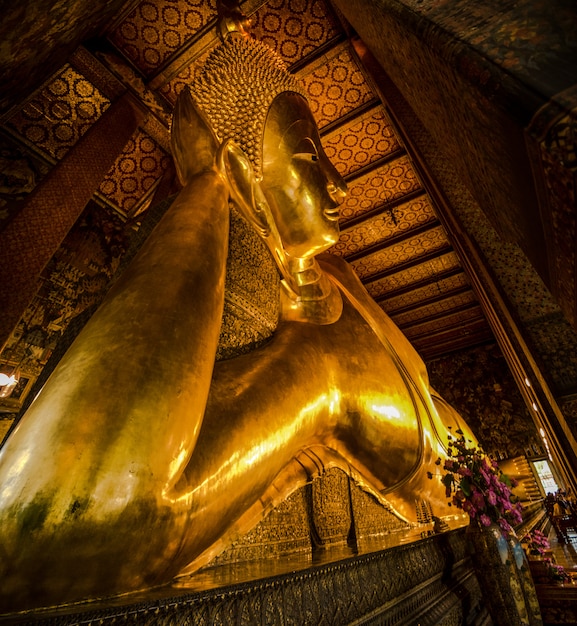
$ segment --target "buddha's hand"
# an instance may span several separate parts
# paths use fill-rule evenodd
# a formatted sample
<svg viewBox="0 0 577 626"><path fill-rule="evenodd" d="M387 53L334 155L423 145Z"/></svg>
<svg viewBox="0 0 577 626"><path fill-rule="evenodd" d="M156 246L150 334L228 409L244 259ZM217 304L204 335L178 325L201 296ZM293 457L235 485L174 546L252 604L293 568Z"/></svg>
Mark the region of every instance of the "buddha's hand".
<svg viewBox="0 0 577 626"><path fill-rule="evenodd" d="M218 141L207 120L192 98L189 88L185 87L179 96L174 109L171 133L171 145L177 171L180 180L183 186L188 183L197 175L215 168L218 148Z"/></svg>

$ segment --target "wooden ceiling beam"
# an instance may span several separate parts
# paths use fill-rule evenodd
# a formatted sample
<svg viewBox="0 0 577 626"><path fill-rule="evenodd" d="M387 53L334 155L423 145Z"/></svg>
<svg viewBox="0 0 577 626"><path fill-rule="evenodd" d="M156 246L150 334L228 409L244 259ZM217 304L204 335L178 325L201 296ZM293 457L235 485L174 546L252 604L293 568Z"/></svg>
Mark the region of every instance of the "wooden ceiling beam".
<svg viewBox="0 0 577 626"><path fill-rule="evenodd" d="M346 232L363 223L379 216L384 213L391 211L395 208L411 201L417 199L426 195L426 191L421 188L412 191L404 195L389 202L377 206L358 216L344 222L340 226L341 232Z"/></svg>
<svg viewBox="0 0 577 626"><path fill-rule="evenodd" d="M467 284L445 292L440 293L430 297L421 299L414 303L406 306L391 310L384 308L390 317L402 315L408 313L436 304L445 300L461 296L469 292L473 293L471 287ZM385 297L378 302L382 302L390 298Z"/></svg>
<svg viewBox="0 0 577 626"><path fill-rule="evenodd" d="M456 305L444 311L426 315L418 320L414 320L405 324L403 323L396 322L398 327L404 332L412 330L429 323L445 320L457 314L463 313L481 308L477 300L463 304ZM389 314L394 321L394 315Z"/></svg>
<svg viewBox="0 0 577 626"><path fill-rule="evenodd" d="M420 256L398 264L369 276L368 278L362 279L362 283L366 285L388 277L397 273L403 272L424 263L438 258L454 250L448 242L447 244L438 249L432 251Z"/></svg>
<svg viewBox="0 0 577 626"><path fill-rule="evenodd" d="M361 259L365 258L393 246L404 242L416 236L421 235L439 227L439 222L435 219L434 221L424 224L418 226L382 241L371 245L358 251L345 256L345 258L349 263Z"/></svg>
<svg viewBox="0 0 577 626"><path fill-rule="evenodd" d="M350 125L358 122L366 115L380 108L383 108L380 100L376 98L372 98L358 107L350 111L333 121L323 127L319 132L321 138L324 138L332 134L340 131Z"/></svg>
<svg viewBox="0 0 577 626"><path fill-rule="evenodd" d="M323 44L316 48L309 54L299 59L287 68L290 74L306 74L306 68L323 56L328 55L332 52L333 49L347 41L347 35L343 32L338 32L335 36L328 40Z"/></svg>
<svg viewBox="0 0 577 626"><path fill-rule="evenodd" d="M430 275L424 278L393 290L375 298L375 301L378 303L401 296L406 294L431 285L438 282L452 278L460 274L465 274L461 266L455 266Z"/></svg>
<svg viewBox="0 0 577 626"><path fill-rule="evenodd" d="M452 325L432 331L422 332L421 334L408 332L403 331L411 342L415 344L424 340L435 340L450 336L454 338L469 336L474 328L481 329L486 328L490 332L485 319L481 312L480 315L465 321L461 320L457 325Z"/></svg>
<svg viewBox="0 0 577 626"><path fill-rule="evenodd" d="M495 343L495 339L487 326L469 334L464 337L455 337L453 336L446 341L442 341L427 345L419 345L418 342L413 342L415 347L421 356L425 363L457 353L468 350Z"/></svg>
<svg viewBox="0 0 577 626"><path fill-rule="evenodd" d="M407 154L405 148L398 148L392 152L383 156L372 162L355 170L344 177L345 182L348 184L352 183L376 171L380 168L399 159Z"/></svg>

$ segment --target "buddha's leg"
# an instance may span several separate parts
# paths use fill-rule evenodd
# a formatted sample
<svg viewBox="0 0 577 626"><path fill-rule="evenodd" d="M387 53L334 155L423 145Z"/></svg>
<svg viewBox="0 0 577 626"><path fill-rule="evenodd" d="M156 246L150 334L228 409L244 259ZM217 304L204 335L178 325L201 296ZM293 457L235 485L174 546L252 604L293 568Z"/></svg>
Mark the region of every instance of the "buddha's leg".
<svg viewBox="0 0 577 626"><path fill-rule="evenodd" d="M164 494L172 488L195 445L205 408L218 338L223 299L228 229L227 191L218 175L209 171L189 183L149 239L145 247L82 332L0 452L0 608L7 610L57 603L148 586L166 578L165 570L179 544L184 516L177 503L167 501Z"/></svg>

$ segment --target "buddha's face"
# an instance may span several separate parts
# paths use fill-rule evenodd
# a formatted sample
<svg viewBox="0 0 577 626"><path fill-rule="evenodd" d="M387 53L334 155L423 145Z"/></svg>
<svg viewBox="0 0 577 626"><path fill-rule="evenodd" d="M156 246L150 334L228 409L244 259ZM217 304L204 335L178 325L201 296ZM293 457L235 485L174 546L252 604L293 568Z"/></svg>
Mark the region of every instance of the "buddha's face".
<svg viewBox="0 0 577 626"><path fill-rule="evenodd" d="M304 258L315 255L330 248L339 239L339 206L346 194L346 185L323 151L317 127L307 102L301 95L286 92L278 96L271 105L266 121L263 142L263 171L262 188L269 204L285 249L291 257Z"/></svg>

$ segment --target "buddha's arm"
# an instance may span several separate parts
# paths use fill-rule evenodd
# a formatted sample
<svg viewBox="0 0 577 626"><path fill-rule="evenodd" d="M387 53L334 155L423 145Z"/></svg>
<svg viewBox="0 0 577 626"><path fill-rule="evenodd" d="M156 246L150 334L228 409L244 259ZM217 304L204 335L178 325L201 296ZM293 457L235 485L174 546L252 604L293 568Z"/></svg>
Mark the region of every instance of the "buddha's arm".
<svg viewBox="0 0 577 626"><path fill-rule="evenodd" d="M217 345L223 301L228 229L228 192L220 176L213 170L193 176L118 283L86 326L0 452L0 553L0 574L6 594L22 592L13 576L28 582L41 603L43 584L53 586L56 601L64 600L67 586L105 592L115 574L124 577L120 588L131 588L131 577L154 568L154 552L164 563L178 542L179 531L175 510L169 513L163 496L178 479L196 442L205 409ZM91 555L83 553L90 545L98 546L101 568L100 581L92 580Z"/></svg>

